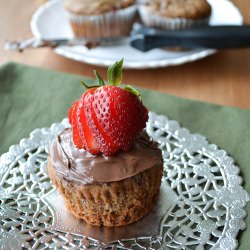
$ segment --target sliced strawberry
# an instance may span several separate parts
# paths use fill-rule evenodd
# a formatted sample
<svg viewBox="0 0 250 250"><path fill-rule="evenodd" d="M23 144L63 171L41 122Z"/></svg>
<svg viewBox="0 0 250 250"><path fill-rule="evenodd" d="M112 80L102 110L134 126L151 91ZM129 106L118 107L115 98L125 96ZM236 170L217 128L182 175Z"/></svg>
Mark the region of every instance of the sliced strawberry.
<svg viewBox="0 0 250 250"><path fill-rule="evenodd" d="M140 93L135 89L130 86L127 86L123 89L119 87L122 77L122 68L123 60L120 60L108 69L108 79L109 85L106 87L103 80L97 72L95 73L99 86L88 87L84 82L83 85L88 89L82 96L79 101L74 104L69 111L69 120L72 125L73 139L77 147L83 147L91 153L94 154L98 154L102 153L106 156L110 156L123 150L125 151L131 148L136 138L145 127L148 116L148 111L143 105L140 99Z"/></svg>
<svg viewBox="0 0 250 250"><path fill-rule="evenodd" d="M112 86L105 86L96 90L95 97L93 103L94 115L92 117L99 131L105 140L106 144L112 145L108 150L104 148L104 151L110 151L112 155L114 151L117 152L121 150L128 150L132 146L137 135L142 131L145 126L148 116L146 108L142 105L138 97L133 94L118 87ZM104 154L103 150L101 149Z"/></svg>
<svg viewBox="0 0 250 250"><path fill-rule="evenodd" d="M111 155L118 151L117 147L102 129L102 127L99 123L95 113L93 109L93 102L95 93L95 89L91 89L84 93L81 98L77 106L77 112L76 112L78 132L83 142L85 149L91 153L94 154L104 153L106 156Z"/></svg>
<svg viewBox="0 0 250 250"><path fill-rule="evenodd" d="M78 99L72 106L70 111L69 112L69 120L72 126L73 141L77 148L83 148L83 142L80 135L78 130L76 114L77 108L79 101Z"/></svg>
<svg viewBox="0 0 250 250"><path fill-rule="evenodd" d="M87 117L86 117L88 114L87 110L89 109L88 103L84 100L89 99L89 95L90 97L92 93L91 91L87 91L82 97L78 106L77 114L78 120L78 127L80 134L83 139L84 145L87 151L88 151L92 154L98 154L100 153L100 149L92 132L87 121Z"/></svg>
<svg viewBox="0 0 250 250"><path fill-rule="evenodd" d="M94 105L95 107L96 102L92 100L89 116L89 124L91 124L91 128L90 126L92 132L95 137L101 151L105 156L109 156L114 154L119 151L119 150L113 141L106 132L107 128L105 130L105 125L103 126L104 125L100 123L100 119L98 119L98 116L103 116L100 111L96 113ZM98 90L95 91L99 91L99 88ZM94 95L95 97L97 96L95 95Z"/></svg>
<svg viewBox="0 0 250 250"><path fill-rule="evenodd" d="M112 155L116 153L121 150L115 145L114 141L110 136L109 130L111 132L113 129L110 122L109 124L107 121L112 118L111 117L109 113L109 107L110 97L111 93L107 90L107 86L97 88L94 94L94 99L92 102L92 108L91 117L93 121L93 126L98 143L99 141L100 148L103 154L107 156L108 156ZM108 106L105 105L108 104Z"/></svg>
<svg viewBox="0 0 250 250"><path fill-rule="evenodd" d="M77 101L73 103L70 108L68 112L68 116L69 122L71 125L72 123L73 117L72 119L73 113L73 109L76 103L77 102L79 101Z"/></svg>

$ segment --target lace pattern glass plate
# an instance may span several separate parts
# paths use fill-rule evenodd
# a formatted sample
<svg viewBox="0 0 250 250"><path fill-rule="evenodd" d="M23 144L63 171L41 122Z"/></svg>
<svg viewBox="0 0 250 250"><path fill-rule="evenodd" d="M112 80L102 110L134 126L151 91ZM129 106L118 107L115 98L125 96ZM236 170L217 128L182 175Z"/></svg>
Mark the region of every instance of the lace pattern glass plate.
<svg viewBox="0 0 250 250"><path fill-rule="evenodd" d="M200 49L184 51L169 51L160 49L156 49L143 53L129 46L129 42L127 40L121 43L110 46L99 46L90 50L84 46L60 46L54 50L57 54L77 61L100 66L109 66L121 58L124 58L124 68L142 69L149 68L154 68L178 65L198 60L213 54L217 51L213 49ZM66 11L64 9L62 0L53 0L40 7L33 16L31 22L31 28L32 32L36 38L52 39L59 38L71 38L73 35L68 20ZM228 0L208 0L212 7L212 13L209 24L212 25L242 25L243 21L242 15L234 4Z"/></svg>
<svg viewBox="0 0 250 250"><path fill-rule="evenodd" d="M186 128L181 128L177 122L169 120L164 116L150 112L150 117L147 127L148 134L159 143L164 159L164 175L159 199L152 213L140 221L127 227L108 229L87 226L84 222L75 219L67 213L59 196L51 185L46 173L47 153L48 143L69 124L66 119L59 123L55 123L49 128L36 129L30 134L30 138L21 140L19 145L11 146L8 152L0 157L0 249L49 249L164 249L236 249L238 244L237 237L238 232L246 227L244 220L246 213L244 208L249 200L249 194L241 187L242 179L239 175L239 169L225 151L210 143L202 136L197 134L191 134Z"/></svg>

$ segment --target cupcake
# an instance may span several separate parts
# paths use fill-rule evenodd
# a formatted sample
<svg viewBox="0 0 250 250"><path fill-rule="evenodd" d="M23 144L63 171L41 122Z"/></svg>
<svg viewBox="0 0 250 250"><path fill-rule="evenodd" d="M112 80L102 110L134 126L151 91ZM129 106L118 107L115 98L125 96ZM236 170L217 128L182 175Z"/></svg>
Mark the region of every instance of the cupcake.
<svg viewBox="0 0 250 250"><path fill-rule="evenodd" d="M139 12L142 23L147 26L157 28L163 29L176 30L194 27L208 24L209 19L211 14L211 7L206 0L156 0L148 1L142 0L139 8Z"/></svg>
<svg viewBox="0 0 250 250"><path fill-rule="evenodd" d="M64 6L68 13L69 19L73 32L76 37L82 37L88 39L113 39L127 36L129 35L134 21L136 17L137 9L136 10L135 0L66 0Z"/></svg>
<svg viewBox="0 0 250 250"><path fill-rule="evenodd" d="M140 98L140 93L130 86L120 87L122 60L108 69L108 84L105 84L97 72L98 85L90 88L72 105L69 111L69 120L72 128L66 129L54 139L50 146L47 169L49 177L63 198L68 211L77 218L85 221L89 224L97 226L119 226L129 224L138 220L150 212L154 205L160 188L163 168L162 154L156 143L151 140L144 130L148 117L148 112Z"/></svg>

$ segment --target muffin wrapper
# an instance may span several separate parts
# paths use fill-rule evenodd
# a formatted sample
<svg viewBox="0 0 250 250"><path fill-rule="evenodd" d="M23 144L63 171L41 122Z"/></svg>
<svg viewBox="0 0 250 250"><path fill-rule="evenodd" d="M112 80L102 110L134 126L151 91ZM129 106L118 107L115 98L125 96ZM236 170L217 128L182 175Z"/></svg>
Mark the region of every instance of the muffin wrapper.
<svg viewBox="0 0 250 250"><path fill-rule="evenodd" d="M141 5L138 9L141 21L146 26L158 28L162 29L175 30L179 30L194 27L203 26L208 24L209 22L210 17L206 18L199 19L195 19L175 18L168 18L157 15L153 13L145 6Z"/></svg>
<svg viewBox="0 0 250 250"><path fill-rule="evenodd" d="M99 184L89 184L85 185L71 182L63 179L58 176L55 169L52 165L50 160L48 160L48 173L52 182L63 197L67 209L79 219L84 219L89 224L98 226L102 225L109 226L117 226L126 225L138 220L146 214L152 209L160 187L162 174L162 166L156 166L149 169L130 178L115 182Z"/></svg>
<svg viewBox="0 0 250 250"><path fill-rule="evenodd" d="M134 21L136 17L137 11L137 7L134 5L126 8L98 15L78 15L68 12L69 19L73 30L73 32L76 37L95 38L117 38L127 36L129 35Z"/></svg>

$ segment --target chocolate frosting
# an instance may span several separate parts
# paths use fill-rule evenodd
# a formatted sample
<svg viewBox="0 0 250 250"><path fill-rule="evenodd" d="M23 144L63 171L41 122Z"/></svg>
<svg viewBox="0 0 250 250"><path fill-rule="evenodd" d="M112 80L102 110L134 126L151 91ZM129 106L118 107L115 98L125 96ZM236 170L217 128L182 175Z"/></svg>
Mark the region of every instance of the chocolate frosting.
<svg viewBox="0 0 250 250"><path fill-rule="evenodd" d="M120 153L114 156L108 157L101 155L93 155L83 149L77 149L72 140L71 129L67 129L54 139L49 149L49 153L51 160L51 162L60 177L70 181L74 181L82 184L101 183L117 181L125 179L135 175L145 170L158 165L158 166L162 165L162 155L161 151L153 141L149 139L149 138L145 132L136 140L133 147L129 151Z"/></svg>

